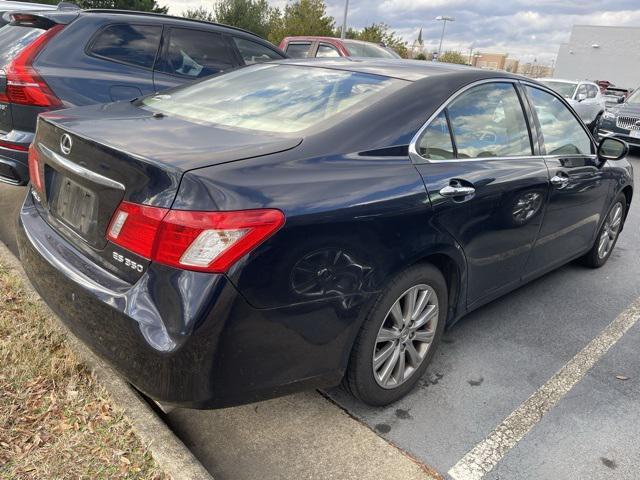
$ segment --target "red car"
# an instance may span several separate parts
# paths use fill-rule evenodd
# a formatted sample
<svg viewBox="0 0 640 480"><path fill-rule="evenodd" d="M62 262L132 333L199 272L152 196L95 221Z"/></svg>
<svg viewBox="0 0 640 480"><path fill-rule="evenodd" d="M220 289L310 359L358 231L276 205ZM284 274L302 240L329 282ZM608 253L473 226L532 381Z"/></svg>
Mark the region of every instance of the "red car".
<svg viewBox="0 0 640 480"><path fill-rule="evenodd" d="M386 58L401 58L396 52L389 48L379 44L363 41L346 39L344 40L332 37L310 36L285 37L280 44L280 48L286 52L289 57L294 58L337 57L363 57Z"/></svg>

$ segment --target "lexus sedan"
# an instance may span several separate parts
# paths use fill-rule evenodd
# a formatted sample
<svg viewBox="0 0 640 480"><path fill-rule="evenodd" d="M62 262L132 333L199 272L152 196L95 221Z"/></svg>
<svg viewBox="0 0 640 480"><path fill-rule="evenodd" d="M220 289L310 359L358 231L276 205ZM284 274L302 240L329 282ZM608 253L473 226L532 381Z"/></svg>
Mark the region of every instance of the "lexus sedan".
<svg viewBox="0 0 640 480"><path fill-rule="evenodd" d="M31 187L20 213L18 240L22 263L35 288L77 336L114 365L134 385L156 401L197 408L214 408L260 400L304 389L344 385L358 398L371 405L386 405L408 393L424 373L442 337L443 330L474 309L575 258L594 268L606 263L623 228L634 190L625 142L607 137L599 146L562 97L539 83L509 74L427 62L337 59L288 61L249 66L139 100L51 112L41 116L29 157Z"/></svg>

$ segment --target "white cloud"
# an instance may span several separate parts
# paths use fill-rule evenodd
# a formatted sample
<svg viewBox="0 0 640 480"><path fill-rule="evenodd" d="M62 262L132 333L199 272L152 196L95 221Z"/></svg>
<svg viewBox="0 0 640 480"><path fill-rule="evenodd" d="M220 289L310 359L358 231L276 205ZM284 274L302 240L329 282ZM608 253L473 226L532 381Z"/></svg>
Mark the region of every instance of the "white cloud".
<svg viewBox="0 0 640 480"><path fill-rule="evenodd" d="M442 24L434 19L438 15L448 15L456 17L456 21L447 25L444 48L467 52L472 48L480 50L504 52L527 61L536 59L548 63L555 57L560 43L568 41L572 25L580 24L601 25L640 25L640 1L634 0L527 0L350 0L349 25L358 28L377 22L384 22L411 44L422 26L425 43L431 50L438 47ZM211 8L213 0L159 0L170 7L170 13L179 14L186 9L202 6ZM336 24L341 24L345 0L326 0L329 14L336 18ZM288 0L269 0L273 6L283 7Z"/></svg>

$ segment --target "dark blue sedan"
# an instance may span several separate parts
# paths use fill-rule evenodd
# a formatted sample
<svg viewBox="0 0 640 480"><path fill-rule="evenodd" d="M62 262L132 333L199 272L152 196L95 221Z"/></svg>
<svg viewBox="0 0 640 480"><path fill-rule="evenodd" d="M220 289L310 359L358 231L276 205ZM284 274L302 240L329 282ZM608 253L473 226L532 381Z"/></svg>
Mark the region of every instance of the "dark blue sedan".
<svg viewBox="0 0 640 480"><path fill-rule="evenodd" d="M139 100L43 114L29 155L31 189L20 214L19 246L24 268L40 294L80 338L111 363L139 389L158 401L202 409L255 401L304 389L344 384L356 397L372 405L390 404L410 391L425 371L445 329L468 312L576 258L591 268L606 263L622 230L634 190L626 143L609 137L599 145L563 98L536 82L513 75L442 64L393 60L286 61L250 66Z"/></svg>

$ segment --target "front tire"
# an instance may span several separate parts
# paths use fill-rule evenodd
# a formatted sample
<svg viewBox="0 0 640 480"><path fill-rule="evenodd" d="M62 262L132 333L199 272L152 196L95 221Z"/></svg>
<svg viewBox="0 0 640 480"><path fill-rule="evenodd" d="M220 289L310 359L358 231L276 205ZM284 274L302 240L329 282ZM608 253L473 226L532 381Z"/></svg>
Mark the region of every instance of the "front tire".
<svg viewBox="0 0 640 480"><path fill-rule="evenodd" d="M592 268L598 268L602 266L606 263L615 247L624 222L627 206L625 194L619 194L609 211L599 231L594 244L590 251L581 259L583 264Z"/></svg>
<svg viewBox="0 0 640 480"><path fill-rule="evenodd" d="M446 320L448 300L446 283L440 271L432 265L425 264L414 266L397 275L382 292L365 321L354 345L343 384L355 397L372 406L383 406L398 400L412 390L428 366L440 341Z"/></svg>

